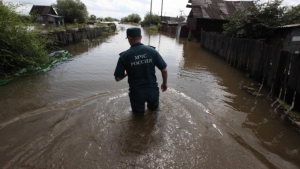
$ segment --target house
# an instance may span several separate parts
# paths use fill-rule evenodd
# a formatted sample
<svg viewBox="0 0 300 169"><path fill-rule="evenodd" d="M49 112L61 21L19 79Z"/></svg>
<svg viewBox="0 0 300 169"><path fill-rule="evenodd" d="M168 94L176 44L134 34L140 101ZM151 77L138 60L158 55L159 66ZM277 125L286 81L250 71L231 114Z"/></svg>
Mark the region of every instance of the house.
<svg viewBox="0 0 300 169"><path fill-rule="evenodd" d="M222 28L223 24L227 23L228 21L228 17L232 16L237 10L247 10L250 6L254 6L254 5L253 1L234 1L212 0L189 0L187 7L186 5L187 8L191 8L191 10L188 16L187 22L187 26L189 30L193 37L197 38L199 42L200 41L201 31L210 32L215 32L220 33L224 30Z"/></svg>
<svg viewBox="0 0 300 169"><path fill-rule="evenodd" d="M47 6L33 5L33 6L30 12L31 15L36 15L35 21L39 23L46 24L51 24L56 25L56 24L65 26L64 25L64 18L63 16L59 16L55 9L51 6Z"/></svg>
<svg viewBox="0 0 300 169"><path fill-rule="evenodd" d="M276 28L272 28L274 29L274 33L272 37L268 43L270 44L268 45L274 46L283 50L288 51L292 53L300 54L300 23L298 24L294 24L281 26Z"/></svg>

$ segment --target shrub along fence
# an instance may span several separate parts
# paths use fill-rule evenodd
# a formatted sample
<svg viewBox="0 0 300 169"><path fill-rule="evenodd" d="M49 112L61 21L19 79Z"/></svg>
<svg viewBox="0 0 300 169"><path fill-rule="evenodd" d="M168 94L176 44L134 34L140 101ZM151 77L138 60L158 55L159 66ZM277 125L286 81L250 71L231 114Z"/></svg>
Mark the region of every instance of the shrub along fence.
<svg viewBox="0 0 300 169"><path fill-rule="evenodd" d="M274 94L279 100L291 105L287 108L293 108L298 111L300 110L300 55L291 53L265 44L256 40L232 38L227 36L224 36L213 33L201 32L201 46L227 61L230 65L243 71L252 78L256 80L264 86L270 88L270 94Z"/></svg>

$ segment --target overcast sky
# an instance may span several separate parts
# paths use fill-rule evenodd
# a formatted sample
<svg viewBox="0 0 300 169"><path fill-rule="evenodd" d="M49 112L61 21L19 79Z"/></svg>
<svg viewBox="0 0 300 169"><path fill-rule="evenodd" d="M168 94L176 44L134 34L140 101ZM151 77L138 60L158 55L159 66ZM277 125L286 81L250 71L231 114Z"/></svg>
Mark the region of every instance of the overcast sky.
<svg viewBox="0 0 300 169"><path fill-rule="evenodd" d="M151 0L81 0L86 6L90 15L93 14L99 17L113 17L119 19L133 13L136 13L140 15L143 20L146 13L150 11ZM163 0L163 16L170 16L174 17L179 16L181 9L183 14L188 15L190 10L186 7L188 0ZM24 3L31 4L26 7L23 11L24 14L29 13L30 9L31 9L32 5L50 5L57 2L54 0L3 0L3 2ZM162 0L152 0L152 10L153 14L161 15L161 6ZM299 5L300 0L284 0L282 5ZM262 2L267 0L261 0Z"/></svg>

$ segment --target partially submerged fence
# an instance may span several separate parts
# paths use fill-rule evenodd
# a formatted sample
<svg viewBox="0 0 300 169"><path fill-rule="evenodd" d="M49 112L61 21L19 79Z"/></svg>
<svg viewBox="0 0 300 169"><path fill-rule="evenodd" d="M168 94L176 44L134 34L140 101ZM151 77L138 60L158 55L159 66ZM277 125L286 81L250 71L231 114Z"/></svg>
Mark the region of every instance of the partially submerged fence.
<svg viewBox="0 0 300 169"><path fill-rule="evenodd" d="M176 34L177 26L167 26L163 25L158 29L161 31L173 34Z"/></svg>
<svg viewBox="0 0 300 169"><path fill-rule="evenodd" d="M99 37L106 33L109 33L110 31L115 32L116 30L116 25L114 24L108 24L108 25L104 27L88 28L82 28L74 29L63 31L58 31L50 33L48 33L45 35L49 38L48 39L56 43L56 45L61 46L59 47L65 46L76 43L80 42L84 39L91 39Z"/></svg>
<svg viewBox="0 0 300 169"><path fill-rule="evenodd" d="M267 45L256 40L242 39L233 38L212 33L201 32L201 46L222 58L232 66L237 68L243 71L263 85L270 88L270 92L276 96L281 100L293 106L290 107L299 111L300 109L300 55L281 50L272 46Z"/></svg>

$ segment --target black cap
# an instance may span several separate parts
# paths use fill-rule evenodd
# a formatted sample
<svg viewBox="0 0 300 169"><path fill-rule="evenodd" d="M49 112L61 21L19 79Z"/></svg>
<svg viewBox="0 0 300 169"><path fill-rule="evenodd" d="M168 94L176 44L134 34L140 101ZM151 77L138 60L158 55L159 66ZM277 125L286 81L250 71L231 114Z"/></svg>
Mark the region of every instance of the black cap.
<svg viewBox="0 0 300 169"><path fill-rule="evenodd" d="M141 29L137 27L130 27L132 28L128 28L126 32L127 36L126 39L129 35L129 37L140 37L141 35Z"/></svg>

